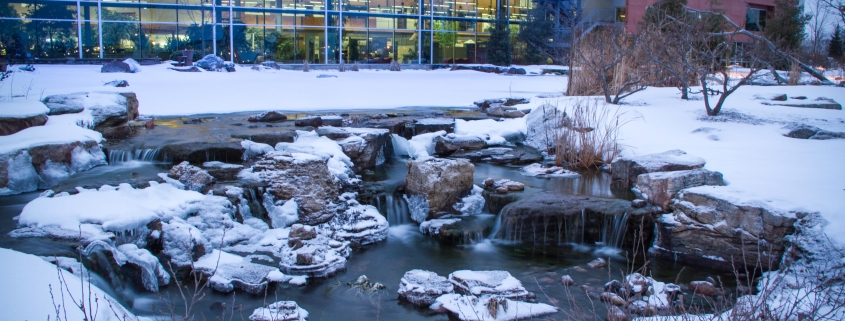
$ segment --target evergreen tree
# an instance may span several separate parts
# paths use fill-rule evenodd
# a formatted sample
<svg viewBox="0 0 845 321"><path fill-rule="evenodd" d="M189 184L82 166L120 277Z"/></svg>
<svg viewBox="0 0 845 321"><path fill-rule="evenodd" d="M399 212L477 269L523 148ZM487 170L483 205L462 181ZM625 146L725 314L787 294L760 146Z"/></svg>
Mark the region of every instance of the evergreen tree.
<svg viewBox="0 0 845 321"><path fill-rule="evenodd" d="M798 0L775 0L775 11L766 22L763 31L763 35L768 39L776 43L780 50L787 52L796 52L799 48L806 35L805 26L812 16L803 12L803 6L799 5Z"/></svg>
<svg viewBox="0 0 845 321"><path fill-rule="evenodd" d="M843 40L841 34L841 28L837 25L835 29L834 33L830 41L828 49L828 56L837 60L841 59L843 55Z"/></svg>
<svg viewBox="0 0 845 321"><path fill-rule="evenodd" d="M512 59L512 54L510 40L510 30L507 19L506 10L504 7L497 9L497 16L493 26L489 30L490 35L487 47L487 57L488 63L500 66L510 66Z"/></svg>
<svg viewBox="0 0 845 321"><path fill-rule="evenodd" d="M538 4L528 12L526 20L521 24L521 28L517 36L518 40L526 44L526 50L525 57L526 63L533 64L540 64L546 62L547 54L546 50L549 40L554 36L554 23L546 7L542 5Z"/></svg>

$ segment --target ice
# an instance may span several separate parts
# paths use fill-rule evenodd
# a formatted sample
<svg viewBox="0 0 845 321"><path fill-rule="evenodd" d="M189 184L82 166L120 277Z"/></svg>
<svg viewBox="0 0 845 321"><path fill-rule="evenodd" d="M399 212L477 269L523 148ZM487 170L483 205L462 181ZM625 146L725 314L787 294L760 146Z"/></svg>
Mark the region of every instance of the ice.
<svg viewBox="0 0 845 321"><path fill-rule="evenodd" d="M177 267L189 267L193 261L193 255L196 247L203 247L202 252L206 253L211 250L211 246L207 240L203 237L200 230L181 219L176 218L167 223L163 223L163 242L164 248L163 253L167 255L171 258L171 262Z"/></svg>
<svg viewBox="0 0 845 321"><path fill-rule="evenodd" d="M547 177L562 178L577 178L581 176L576 172L570 171L558 166L544 167L542 164L536 163L522 167L520 170L520 173L527 176Z"/></svg>
<svg viewBox="0 0 845 321"><path fill-rule="evenodd" d="M14 100L12 101L0 101L0 118L26 118L41 115L45 115L50 111L42 102L35 100Z"/></svg>
<svg viewBox="0 0 845 321"><path fill-rule="evenodd" d="M261 308L255 309L249 317L249 321L305 321L309 314L307 311L298 306L295 301L279 301L271 304L265 308Z"/></svg>
<svg viewBox="0 0 845 321"><path fill-rule="evenodd" d="M461 221L461 218L448 218L444 219L434 219L425 221L420 224L419 228L420 232L424 234L435 235L439 234L441 228L446 225L450 225Z"/></svg>
<svg viewBox="0 0 845 321"><path fill-rule="evenodd" d="M483 189L477 185L473 185L473 188L470 194L463 198L457 203L453 207L464 215L473 215L480 214L484 207L486 201L482 195Z"/></svg>
<svg viewBox="0 0 845 321"><path fill-rule="evenodd" d="M394 147L394 153L398 156L406 156L410 157L412 151L408 140L403 137L396 134L391 134L393 149Z"/></svg>
<svg viewBox="0 0 845 321"><path fill-rule="evenodd" d="M277 268L260 264L252 263L240 256L215 249L210 253L203 256L194 263L194 269L209 277L210 287L216 291L225 293L232 292L236 287L252 294L257 294L263 291L266 287L269 281L268 277L273 272L272 279L284 279L283 275L280 277L281 272Z"/></svg>
<svg viewBox="0 0 845 321"><path fill-rule="evenodd" d="M140 249L134 244L122 244L116 248L125 255L126 261L130 262L138 266L142 269L142 282L147 290L158 293L159 285L165 285L170 283L170 275L156 257L146 249Z"/></svg>
<svg viewBox="0 0 845 321"><path fill-rule="evenodd" d="M480 295L491 294L511 298L524 298L529 294L522 285L520 281L515 278L507 271L481 271L461 270L453 272L449 275L449 279L455 286L457 292L463 294L479 296Z"/></svg>
<svg viewBox="0 0 845 321"><path fill-rule="evenodd" d="M268 192L264 195L263 205L267 211L274 228L284 228L289 226L296 222L299 218L298 211L298 206L295 200L293 199L286 201L278 201L284 203L276 205L273 201L273 195Z"/></svg>
<svg viewBox="0 0 845 321"><path fill-rule="evenodd" d="M463 296L459 294L446 294L437 298L435 303L432 307L445 309L457 316L460 320L471 321L507 321L533 318L558 312L558 309L550 305L539 303L529 303L491 296L475 297L477 296Z"/></svg>
<svg viewBox="0 0 845 321"><path fill-rule="evenodd" d="M266 153L274 150L274 148L268 144L258 143L248 140L241 141L241 145L244 149L243 159L246 160L252 159L259 156L266 154Z"/></svg>
<svg viewBox="0 0 845 321"><path fill-rule="evenodd" d="M6 162L6 167L13 170L8 171L8 181L6 187L0 188L0 195L8 195L21 193L27 191L33 191L38 188L39 178L38 174L32 164L32 159L30 155L27 151L22 151L13 155L8 155L7 158L0 156L0 162Z"/></svg>
<svg viewBox="0 0 845 321"><path fill-rule="evenodd" d="M425 221L428 216L430 209L428 202L423 195L418 195L403 195L408 204L409 210L410 211L412 220L421 223Z"/></svg>
<svg viewBox="0 0 845 321"><path fill-rule="evenodd" d="M434 154L434 146L435 148L434 138L438 136L442 136L447 133L444 131L437 131L437 132L421 134L413 137L408 142L407 153L408 151L408 156L414 159L420 159L428 157Z"/></svg>
<svg viewBox="0 0 845 321"><path fill-rule="evenodd" d="M91 294L91 301L98 300L99 304L92 305L93 313L98 314L97 321L113 321L136 320L136 317L112 297L95 285L91 285L88 293L89 281L81 281L79 277L52 264L36 256L22 253L8 249L0 248L0 260L3 266L0 276L0 284L4 285L0 293L0 299L3 303L0 307L0 315L7 320L45 320L49 317L53 320L56 316L55 304L61 304L63 308L60 312L60 320L84 320L82 312L74 306L70 298L71 294L79 301L85 294L85 302ZM82 293L83 285L86 290ZM86 272L85 279L89 278Z"/></svg>

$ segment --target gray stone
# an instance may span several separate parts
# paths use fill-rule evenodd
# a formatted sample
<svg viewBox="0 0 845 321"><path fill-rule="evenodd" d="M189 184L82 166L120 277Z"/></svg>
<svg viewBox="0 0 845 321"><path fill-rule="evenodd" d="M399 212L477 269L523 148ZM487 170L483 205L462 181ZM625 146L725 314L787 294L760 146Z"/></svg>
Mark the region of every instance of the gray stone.
<svg viewBox="0 0 845 321"><path fill-rule="evenodd" d="M125 87L129 86L128 82L125 80L114 80L112 81L111 81L104 83L104 86L119 87Z"/></svg>
<svg viewBox="0 0 845 321"><path fill-rule="evenodd" d="M71 94L53 95L46 97L43 101L50 110L49 115L57 115L69 113L77 113L87 109L93 117L93 123L89 124L97 131L103 132L106 128L125 125L129 121L138 117L139 113L139 102L135 93L131 92L115 93L117 92L81 92Z"/></svg>
<svg viewBox="0 0 845 321"><path fill-rule="evenodd" d="M221 58L213 54L208 54L198 61L194 62L194 66L210 71L214 71L221 70L224 66L224 60Z"/></svg>
<svg viewBox="0 0 845 321"><path fill-rule="evenodd" d="M101 73L131 73L132 69L127 63L120 61L114 60L107 63L101 67Z"/></svg>
<svg viewBox="0 0 845 321"><path fill-rule="evenodd" d="M258 158L253 167L254 172L267 187L267 191L274 197L274 201L294 199L298 205L299 218L298 223L313 225L327 222L335 216L337 206L333 203L337 198L340 184L330 172L325 161L317 157L303 158L298 158L286 153L273 151Z"/></svg>
<svg viewBox="0 0 845 321"><path fill-rule="evenodd" d="M0 136L10 135L30 127L39 126L46 124L48 116L43 112L42 114L32 115L24 117L4 117L0 116Z"/></svg>
<svg viewBox="0 0 845 321"><path fill-rule="evenodd" d="M506 111L504 115L505 118L521 118L525 116L525 115L526 114L521 111L516 110L512 110L510 111Z"/></svg>
<svg viewBox="0 0 845 321"><path fill-rule="evenodd" d="M509 106L507 107L514 106L520 104L526 104L530 102L530 100L526 98L495 98L493 99L487 99L474 102L475 105L482 109L482 111L486 110L491 107L498 106Z"/></svg>
<svg viewBox="0 0 845 321"><path fill-rule="evenodd" d="M168 174L168 177L175 179L182 183L189 190L200 192L204 192L215 182L215 178L208 173L207 171L192 165L186 161L171 168Z"/></svg>
<svg viewBox="0 0 845 321"><path fill-rule="evenodd" d="M172 67L168 68L168 69L180 72L202 72L201 69L195 66L192 66L188 67Z"/></svg>
<svg viewBox="0 0 845 321"><path fill-rule="evenodd" d="M497 117L503 117L505 114L505 112L503 108L501 107L492 107L488 109L487 109L486 113L490 116Z"/></svg>
<svg viewBox="0 0 845 321"><path fill-rule="evenodd" d="M287 120L287 116L278 111L268 111L260 114L249 117L248 120L250 122L277 122Z"/></svg>
<svg viewBox="0 0 845 321"><path fill-rule="evenodd" d="M341 127L321 127L316 130L318 135L323 136L338 141L343 151L353 162L353 171L359 173L366 169L370 169L385 162L388 159L392 158L394 154L390 132L386 129L357 128ZM350 137L358 137L362 139L346 139Z"/></svg>
<svg viewBox="0 0 845 321"><path fill-rule="evenodd" d="M295 120L295 126L300 127L310 126L311 127L318 127L323 126L323 121L321 117L319 116L309 116L301 118Z"/></svg>
<svg viewBox="0 0 845 321"><path fill-rule="evenodd" d="M440 156L448 156L457 151L462 149L465 150L474 150L483 149L487 147L486 141L479 137L470 135L460 135L450 134L445 136L438 136L434 138L435 146L435 153Z"/></svg>
<svg viewBox="0 0 845 321"><path fill-rule="evenodd" d="M701 186L683 190L678 193L672 205L674 212L660 217L658 224L658 237L651 251L657 255L692 264L711 267L730 271L736 268L742 270L747 267L768 270L777 268L788 245L787 236L794 233L794 223L809 213L790 211L768 202L757 201L753 195L729 186Z"/></svg>
<svg viewBox="0 0 845 321"><path fill-rule="evenodd" d="M434 303L436 298L444 294L454 293L454 286L447 278L440 276L433 272L422 270L412 270L405 273L400 282L398 293L399 299L407 302L418 308L427 308Z"/></svg>
<svg viewBox="0 0 845 321"><path fill-rule="evenodd" d="M534 296L525 289L519 281L506 271L480 271L460 270L449 274L449 281L453 284L456 293L479 296L484 295L490 295L517 300L523 300Z"/></svg>
<svg viewBox="0 0 845 321"><path fill-rule="evenodd" d="M672 199L678 191L688 188L707 185L717 186L721 186L725 185L722 174L718 172L714 172L702 168L693 170L665 172L658 172L642 174L638 176L636 186L633 191L643 199L651 203L660 207L664 210L668 210Z"/></svg>
<svg viewBox="0 0 845 321"><path fill-rule="evenodd" d="M459 214L453 207L460 199L469 194L473 187L473 181L474 165L465 160L460 160L433 158L413 160L407 162L408 173L405 180L405 194L422 196L428 205L428 213L419 213L415 220L421 222L427 219L436 218L448 213Z"/></svg>
<svg viewBox="0 0 845 321"><path fill-rule="evenodd" d="M706 164L705 160L701 158L688 155L684 152L680 150L673 150L662 153L628 157L619 157L613 160L612 165L612 180L616 183L629 187L637 181L637 177L642 174L656 172L674 171L689 170L701 168Z"/></svg>
<svg viewBox="0 0 845 321"><path fill-rule="evenodd" d="M487 162L497 164L524 165L542 161L542 155L531 147L525 146L517 146L515 147L493 147L480 150L460 150L455 152L448 157L453 158L461 158L470 160L472 162Z"/></svg>

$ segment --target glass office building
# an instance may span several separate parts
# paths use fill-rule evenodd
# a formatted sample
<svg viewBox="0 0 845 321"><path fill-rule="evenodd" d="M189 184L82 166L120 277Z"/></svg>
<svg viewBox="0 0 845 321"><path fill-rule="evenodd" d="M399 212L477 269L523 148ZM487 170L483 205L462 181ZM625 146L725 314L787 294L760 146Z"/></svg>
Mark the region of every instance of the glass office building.
<svg viewBox="0 0 845 321"><path fill-rule="evenodd" d="M34 59L65 58L151 58L172 59L184 49L191 49L200 54L215 53L225 59L241 63L250 63L273 60L282 63L338 63L340 59L365 63L390 63L393 59L405 64L450 63L485 63L488 34L497 10L505 10L513 31L531 7L531 0L103 0L99 1L23 0L2 0L0 4L0 56Z"/></svg>

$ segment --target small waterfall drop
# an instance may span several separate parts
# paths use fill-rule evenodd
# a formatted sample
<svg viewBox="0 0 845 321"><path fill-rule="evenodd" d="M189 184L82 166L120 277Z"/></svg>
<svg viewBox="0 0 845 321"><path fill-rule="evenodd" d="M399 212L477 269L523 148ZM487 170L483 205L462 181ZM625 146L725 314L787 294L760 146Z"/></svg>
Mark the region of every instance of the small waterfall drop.
<svg viewBox="0 0 845 321"><path fill-rule="evenodd" d="M153 162L159 160L160 152L160 147L155 149L137 149L129 151L123 150L116 150L110 149L108 157L108 163L113 165L115 164L128 162L133 161Z"/></svg>

